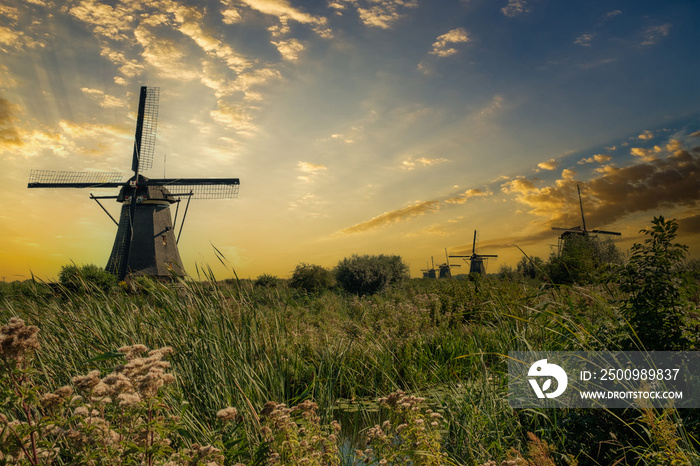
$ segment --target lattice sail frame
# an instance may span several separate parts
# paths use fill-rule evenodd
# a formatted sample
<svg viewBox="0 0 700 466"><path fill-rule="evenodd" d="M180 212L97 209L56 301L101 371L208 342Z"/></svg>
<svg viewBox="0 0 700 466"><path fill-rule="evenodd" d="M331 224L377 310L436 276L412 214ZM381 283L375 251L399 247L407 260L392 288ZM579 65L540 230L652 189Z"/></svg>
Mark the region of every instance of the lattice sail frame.
<svg viewBox="0 0 700 466"><path fill-rule="evenodd" d="M240 184L236 178L235 182L222 183L212 179L212 183L200 184L189 184L163 183L158 183L158 185L165 187L170 191L172 197L190 197L194 199L224 199L235 198L238 196Z"/></svg>
<svg viewBox="0 0 700 466"><path fill-rule="evenodd" d="M154 156L157 125L158 113L159 91L159 87L147 87L144 105L143 120L140 146L138 152L138 163L139 171L146 170L152 167Z"/></svg>
<svg viewBox="0 0 700 466"><path fill-rule="evenodd" d="M50 184L55 188L59 188L63 187L68 188L75 184L91 184L98 185L108 183L120 183L122 179L122 175L117 172L87 172L65 171L37 170L30 170L29 185L36 184Z"/></svg>

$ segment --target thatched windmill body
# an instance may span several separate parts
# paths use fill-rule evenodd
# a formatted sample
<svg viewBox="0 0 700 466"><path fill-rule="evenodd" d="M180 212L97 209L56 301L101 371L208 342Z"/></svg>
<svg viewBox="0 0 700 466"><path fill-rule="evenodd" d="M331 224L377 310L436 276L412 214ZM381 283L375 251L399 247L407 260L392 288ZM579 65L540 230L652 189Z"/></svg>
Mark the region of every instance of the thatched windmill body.
<svg viewBox="0 0 700 466"><path fill-rule="evenodd" d="M131 170L133 174L128 181L122 182L120 173L94 172L79 172L31 170L28 188L120 188L119 194L110 196L95 196L91 193L90 198L96 201L117 225L117 232L106 269L122 280L128 275L146 275L165 278L173 275L185 275L178 248L178 243L191 198L206 199L232 198L237 196L240 183L238 178L176 178L148 179L140 173L152 167L158 112L159 88L143 86L140 90L140 95ZM122 205L119 221L115 220L100 203L100 199L114 199ZM187 200L177 237L175 233L179 204L182 199ZM174 223L171 216L171 204L177 204Z"/></svg>
<svg viewBox="0 0 700 466"><path fill-rule="evenodd" d="M483 254L477 254L475 250L476 248L477 230L474 231L472 253L471 255L451 255L448 257L457 258L461 258L466 261L468 260L470 263L470 274L475 273L483 275L486 273L486 266L485 264L488 260L488 258L497 258L497 255Z"/></svg>
<svg viewBox="0 0 700 466"><path fill-rule="evenodd" d="M559 237L558 246L558 252L561 254L562 249L566 246L566 242L572 237L580 235L587 237L591 235L599 235L597 234L616 236L621 236L620 232L609 231L596 229L594 230L587 230L580 189L580 185L577 185L577 189L581 215L582 225L570 228L552 227L552 230L563 231Z"/></svg>

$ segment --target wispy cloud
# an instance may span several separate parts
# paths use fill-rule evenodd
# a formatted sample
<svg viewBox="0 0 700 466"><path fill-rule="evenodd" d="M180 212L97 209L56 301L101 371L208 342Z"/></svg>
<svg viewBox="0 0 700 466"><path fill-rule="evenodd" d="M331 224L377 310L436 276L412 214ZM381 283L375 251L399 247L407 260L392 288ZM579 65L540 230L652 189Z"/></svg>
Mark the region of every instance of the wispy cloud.
<svg viewBox="0 0 700 466"><path fill-rule="evenodd" d="M434 212L436 212L448 206L460 205L466 203L470 198L477 197L483 197L493 195L490 191L478 189L469 189L444 198L433 200L423 201L419 201L409 206L386 212L370 219L342 230L337 233L341 235L362 233L399 222L405 221Z"/></svg>
<svg viewBox="0 0 700 466"><path fill-rule="evenodd" d="M19 134L15 126L16 119L15 112L17 107L6 99L0 98L0 149L4 146L16 146L22 144Z"/></svg>
<svg viewBox="0 0 700 466"><path fill-rule="evenodd" d="M422 201L406 207L391 211L385 212L371 219L342 230L338 233L343 234L349 234L362 233L374 229L413 218L424 215L430 212L434 212L440 209L440 201L434 200L430 201Z"/></svg>
<svg viewBox="0 0 700 466"><path fill-rule="evenodd" d="M407 9L418 7L418 0L336 0L329 2L329 6L334 10L336 14L342 15L349 8L355 9L360 19L365 26L385 29L389 29L398 21L402 18Z"/></svg>
<svg viewBox="0 0 700 466"><path fill-rule="evenodd" d="M596 35L597 34L591 33L585 33L587 34L583 34L577 38L574 42L574 44L586 47L590 47L593 39Z"/></svg>
<svg viewBox="0 0 700 466"><path fill-rule="evenodd" d="M608 161L612 158L610 155L604 154L595 154L593 156L579 160L577 163L581 165L595 162L599 163L603 163Z"/></svg>
<svg viewBox="0 0 700 466"><path fill-rule="evenodd" d="M672 25L670 23L666 23L661 25L650 26L644 30L643 35L643 39L641 43L642 46L651 46L657 43L669 34Z"/></svg>
<svg viewBox="0 0 700 466"><path fill-rule="evenodd" d="M538 163L538 169L551 171L557 168L559 164L554 158L547 160L548 161Z"/></svg>
<svg viewBox="0 0 700 466"><path fill-rule="evenodd" d="M302 174L297 177L299 179L303 181L308 182L312 181L314 177L327 170L327 166L320 164L315 164L310 162L298 161L297 168Z"/></svg>
<svg viewBox="0 0 700 466"><path fill-rule="evenodd" d="M528 13L529 12L529 8L525 0L508 0L507 5L501 8L501 12L508 17L513 17Z"/></svg>
<svg viewBox="0 0 700 466"><path fill-rule="evenodd" d="M433 158L433 159L422 157L415 160L411 159L406 160L402 162L401 167L402 168L410 171L418 167L424 167L436 165L444 163L449 162L449 160L444 158Z"/></svg>
<svg viewBox="0 0 700 466"><path fill-rule="evenodd" d="M442 35L438 36L436 40L433 44L433 48L430 53L439 57L447 57L458 53L458 50L451 45L461 43L465 43L470 40L465 28L456 28Z"/></svg>

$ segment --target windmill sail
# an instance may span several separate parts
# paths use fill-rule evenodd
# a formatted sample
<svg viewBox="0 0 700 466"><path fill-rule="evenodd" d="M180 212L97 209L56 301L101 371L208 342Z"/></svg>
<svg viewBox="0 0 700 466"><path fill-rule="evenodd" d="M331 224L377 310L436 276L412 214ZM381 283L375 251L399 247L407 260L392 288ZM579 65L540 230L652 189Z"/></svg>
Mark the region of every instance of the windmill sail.
<svg viewBox="0 0 700 466"><path fill-rule="evenodd" d="M140 91L140 95L132 163L132 171L137 174L152 167L155 145L158 114L159 88L142 86Z"/></svg>
<svg viewBox="0 0 700 466"><path fill-rule="evenodd" d="M122 175L116 172L85 172L63 171L31 170L28 183L28 188L98 188L103 187L107 188L120 187L121 183Z"/></svg>

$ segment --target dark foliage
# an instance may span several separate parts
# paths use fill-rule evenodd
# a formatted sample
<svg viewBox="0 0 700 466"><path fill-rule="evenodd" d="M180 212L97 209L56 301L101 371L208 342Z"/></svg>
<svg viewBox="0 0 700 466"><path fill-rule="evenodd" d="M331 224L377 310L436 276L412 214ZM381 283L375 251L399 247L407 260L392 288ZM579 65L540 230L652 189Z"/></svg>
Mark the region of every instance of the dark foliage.
<svg viewBox="0 0 700 466"><path fill-rule="evenodd" d="M341 287L350 293L364 295L379 292L389 285L398 283L409 277L408 266L404 264L400 256L392 255L355 255L340 261L335 270L336 278Z"/></svg>
<svg viewBox="0 0 700 466"><path fill-rule="evenodd" d="M289 284L290 287L306 291L311 293L318 292L329 289L335 285L331 271L319 265L315 265L302 263L296 266Z"/></svg>
<svg viewBox="0 0 700 466"><path fill-rule="evenodd" d="M73 264L70 265L62 266L59 276L59 283L66 289L75 292L84 292L91 291L95 289L107 292L118 286L116 277L97 265L92 264L80 266Z"/></svg>
<svg viewBox="0 0 700 466"><path fill-rule="evenodd" d="M629 294L625 308L628 318L640 341L647 350L690 350L692 343L684 333L684 313L688 306L687 291L690 287L684 281L683 262L688 249L686 245L673 242L676 236L678 225L674 220L666 220L661 216L653 219L651 228L639 230L648 237L641 243L635 243L631 249L632 255L627 266L622 271L621 289Z"/></svg>

